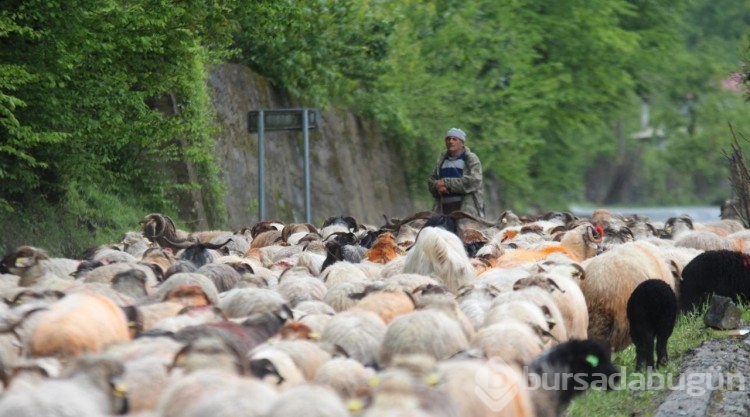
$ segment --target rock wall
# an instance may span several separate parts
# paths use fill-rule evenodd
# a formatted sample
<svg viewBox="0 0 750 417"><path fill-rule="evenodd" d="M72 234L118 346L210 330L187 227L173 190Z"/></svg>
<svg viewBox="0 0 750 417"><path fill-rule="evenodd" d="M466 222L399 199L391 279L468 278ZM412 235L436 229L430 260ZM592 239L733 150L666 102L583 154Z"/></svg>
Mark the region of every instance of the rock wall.
<svg viewBox="0 0 750 417"><path fill-rule="evenodd" d="M310 168L311 222L318 226L328 216L349 215L366 224L381 225L384 214L390 217L403 217L415 211L407 186L401 158L390 144L392 140L382 135L374 124L341 109L320 109L319 129L310 131ZM288 96L274 89L268 81L241 65L223 64L211 70L208 82L221 131L216 140L215 150L226 191L225 203L229 228L236 229L255 224L259 219L258 134L248 132L248 113L255 109L300 108ZM305 222L304 152L303 133L299 131L267 132L265 134L265 204L266 218L286 222Z"/></svg>

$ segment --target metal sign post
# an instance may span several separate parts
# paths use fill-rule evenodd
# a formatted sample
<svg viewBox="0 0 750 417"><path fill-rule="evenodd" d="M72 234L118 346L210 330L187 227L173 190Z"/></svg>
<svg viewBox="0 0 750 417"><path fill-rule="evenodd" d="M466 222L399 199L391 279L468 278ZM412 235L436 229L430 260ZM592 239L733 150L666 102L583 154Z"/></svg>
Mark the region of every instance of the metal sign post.
<svg viewBox="0 0 750 417"><path fill-rule="evenodd" d="M311 224L310 185L309 148L309 130L318 128L318 109L301 108L297 109L264 109L248 112L248 129L250 133L257 133L259 142L258 146L259 168L259 220L266 220L265 200L265 131L302 130L304 143L304 172L305 194L305 221Z"/></svg>

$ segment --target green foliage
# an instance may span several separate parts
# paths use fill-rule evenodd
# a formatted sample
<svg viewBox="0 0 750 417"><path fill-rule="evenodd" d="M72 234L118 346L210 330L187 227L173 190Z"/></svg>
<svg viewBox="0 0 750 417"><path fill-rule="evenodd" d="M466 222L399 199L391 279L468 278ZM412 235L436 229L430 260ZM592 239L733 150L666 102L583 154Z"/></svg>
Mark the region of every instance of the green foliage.
<svg viewBox="0 0 750 417"><path fill-rule="evenodd" d="M338 0L334 1L314 0L290 1L265 0L250 2L235 10L234 16L241 28L236 35L236 44L240 51L238 59L293 95L321 106L326 106L334 100L350 104L356 91L361 89L367 91L385 70L391 24L380 16L376 16L372 5L366 1Z"/></svg>
<svg viewBox="0 0 750 417"><path fill-rule="evenodd" d="M95 195L75 196L95 202L93 206L85 205L83 215L75 211L85 204L78 202L75 208L66 203L52 205L40 198L33 198L23 207L17 206L4 210L0 210L0 228L3 232L0 242L0 254L7 254L22 245L31 245L43 248L52 256L80 259L85 249L104 243L119 242L125 231L136 231L140 228L138 221L144 217L145 207L132 207L127 198L117 199L102 199ZM89 188L81 192L91 192Z"/></svg>
<svg viewBox="0 0 750 417"><path fill-rule="evenodd" d="M170 208L170 194L180 185L157 169L172 161L185 161L196 165L203 183L186 185L205 189L212 202L222 202L220 185L216 183L216 167L212 157L213 120L206 82L207 65L227 57L234 27L230 18L232 3L203 0L180 1L130 1L106 0L64 1L31 0L6 2L0 9L0 90L12 92L0 96L0 139L0 177L6 185L0 191L0 200L8 203L8 207L42 200L55 205L62 204L75 215L87 217L112 201L124 202L127 207L142 206L154 211ZM211 219L220 225L224 217L222 203L215 203Z"/></svg>

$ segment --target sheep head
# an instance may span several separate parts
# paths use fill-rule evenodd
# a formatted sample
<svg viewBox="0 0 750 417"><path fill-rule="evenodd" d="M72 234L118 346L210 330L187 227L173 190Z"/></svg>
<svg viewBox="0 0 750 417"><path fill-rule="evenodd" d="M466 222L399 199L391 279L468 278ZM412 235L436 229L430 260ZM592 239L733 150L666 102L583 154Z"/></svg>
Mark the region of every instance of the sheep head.
<svg viewBox="0 0 750 417"><path fill-rule="evenodd" d="M2 264L3 270L16 275L20 275L22 271L36 264L40 261L50 259L46 251L42 249L31 246L20 246L13 252L5 256L0 263Z"/></svg>

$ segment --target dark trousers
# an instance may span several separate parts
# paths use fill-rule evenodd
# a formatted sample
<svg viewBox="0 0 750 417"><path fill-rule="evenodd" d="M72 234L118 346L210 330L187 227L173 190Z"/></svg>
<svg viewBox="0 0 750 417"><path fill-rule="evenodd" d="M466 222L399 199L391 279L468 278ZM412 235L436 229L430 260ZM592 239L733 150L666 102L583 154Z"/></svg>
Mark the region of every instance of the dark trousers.
<svg viewBox="0 0 750 417"><path fill-rule="evenodd" d="M441 209L442 214L448 215L455 211L459 211L461 207L461 201L457 201L459 202L446 203L442 204Z"/></svg>

